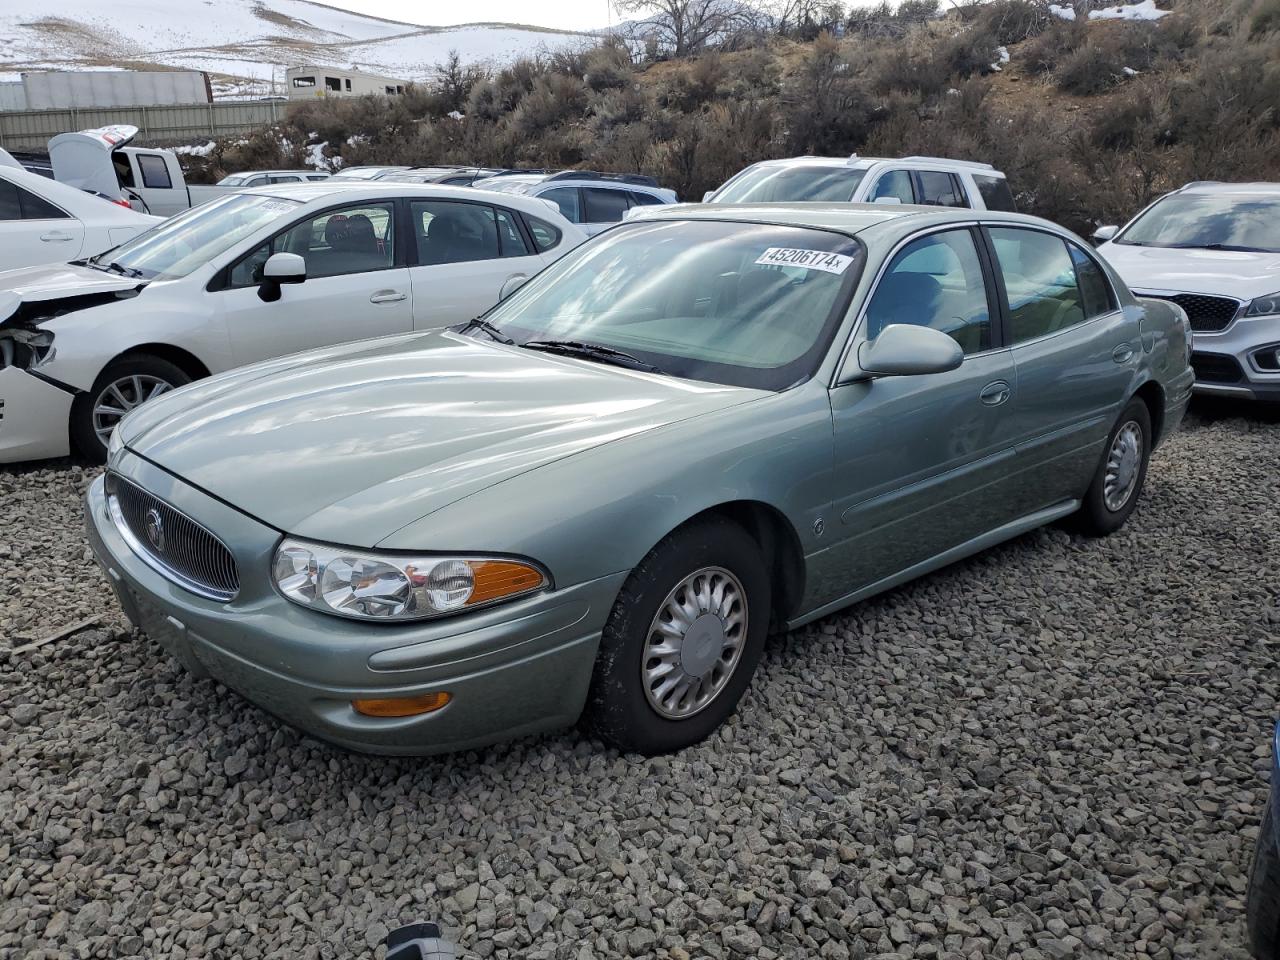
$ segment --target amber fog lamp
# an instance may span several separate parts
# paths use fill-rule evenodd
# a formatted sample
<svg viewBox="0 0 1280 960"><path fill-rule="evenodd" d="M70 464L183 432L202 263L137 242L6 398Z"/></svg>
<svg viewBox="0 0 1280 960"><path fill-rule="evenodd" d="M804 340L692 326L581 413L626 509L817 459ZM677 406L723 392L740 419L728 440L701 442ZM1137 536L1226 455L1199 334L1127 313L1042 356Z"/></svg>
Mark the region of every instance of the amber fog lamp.
<svg viewBox="0 0 1280 960"><path fill-rule="evenodd" d="M365 716L383 718L402 718L435 712L447 705L451 699L451 694L447 692L434 692L411 697L358 699L352 701L352 707L358 713Z"/></svg>

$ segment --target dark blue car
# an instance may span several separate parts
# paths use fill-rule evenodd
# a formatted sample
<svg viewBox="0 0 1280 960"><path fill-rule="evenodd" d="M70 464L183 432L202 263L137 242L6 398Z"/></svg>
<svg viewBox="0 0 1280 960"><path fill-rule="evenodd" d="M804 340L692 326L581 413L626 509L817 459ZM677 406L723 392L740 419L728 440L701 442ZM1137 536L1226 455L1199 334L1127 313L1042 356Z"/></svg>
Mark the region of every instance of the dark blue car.
<svg viewBox="0 0 1280 960"><path fill-rule="evenodd" d="M1257 960L1277 960L1280 956L1280 812L1280 723L1273 734L1273 756L1269 798L1265 807L1251 866L1247 902L1247 923L1252 953Z"/></svg>

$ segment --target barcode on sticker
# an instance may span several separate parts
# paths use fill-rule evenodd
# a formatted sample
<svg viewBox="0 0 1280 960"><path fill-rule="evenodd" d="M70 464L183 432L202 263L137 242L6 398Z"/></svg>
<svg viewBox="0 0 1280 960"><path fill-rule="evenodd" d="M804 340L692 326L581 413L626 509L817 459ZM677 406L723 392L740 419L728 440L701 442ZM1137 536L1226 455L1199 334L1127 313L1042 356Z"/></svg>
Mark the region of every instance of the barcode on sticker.
<svg viewBox="0 0 1280 960"><path fill-rule="evenodd" d="M794 266L825 271L834 274L843 274L852 261L853 257L825 251L793 248L767 248L754 263L761 265Z"/></svg>

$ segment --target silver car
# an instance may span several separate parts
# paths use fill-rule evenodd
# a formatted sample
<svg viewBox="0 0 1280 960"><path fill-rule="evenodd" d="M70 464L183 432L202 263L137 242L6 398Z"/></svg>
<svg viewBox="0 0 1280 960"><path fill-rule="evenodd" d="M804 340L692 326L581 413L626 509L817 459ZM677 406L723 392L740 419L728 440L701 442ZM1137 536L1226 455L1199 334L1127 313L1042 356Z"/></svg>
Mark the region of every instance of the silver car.
<svg viewBox="0 0 1280 960"><path fill-rule="evenodd" d="M281 358L202 381L152 401L127 417L112 436L108 472L89 489L86 512L91 543L129 617L185 664L315 735L357 750L412 754L461 749L576 722L622 748L655 754L703 739L731 715L757 667L769 630L793 628L1045 523L1068 517L1091 535L1116 531L1136 507L1151 451L1178 427L1191 391L1188 324L1176 305L1141 301L1073 234L1028 216L916 206L810 205L657 207L574 250L488 313L449 331L391 337Z"/></svg>

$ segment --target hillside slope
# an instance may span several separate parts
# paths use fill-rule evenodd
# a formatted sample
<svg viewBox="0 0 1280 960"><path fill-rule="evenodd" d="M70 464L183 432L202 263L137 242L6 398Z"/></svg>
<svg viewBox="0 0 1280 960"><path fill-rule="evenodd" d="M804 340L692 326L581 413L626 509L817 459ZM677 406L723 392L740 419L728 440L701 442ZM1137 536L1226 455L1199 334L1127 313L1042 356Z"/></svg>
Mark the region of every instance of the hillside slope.
<svg viewBox="0 0 1280 960"><path fill-rule="evenodd" d="M8 0L0 6L0 79L14 79L22 70L169 67L211 71L219 95L260 95L270 92L270 81L282 82L284 67L305 64L351 66L412 80L426 80L454 49L465 62L501 63L542 50L581 45L592 40L586 35L516 25L486 23L443 28L421 26L367 16L303 0L185 0L177 5L168 0L119 0L107 5L95 0L60 0L53 8L36 0Z"/></svg>

